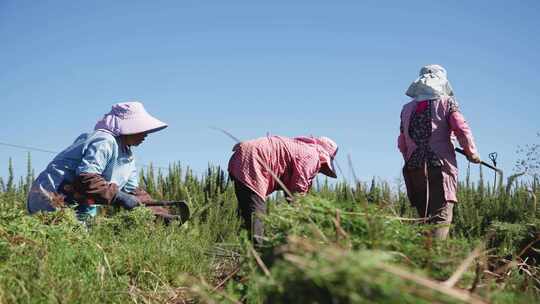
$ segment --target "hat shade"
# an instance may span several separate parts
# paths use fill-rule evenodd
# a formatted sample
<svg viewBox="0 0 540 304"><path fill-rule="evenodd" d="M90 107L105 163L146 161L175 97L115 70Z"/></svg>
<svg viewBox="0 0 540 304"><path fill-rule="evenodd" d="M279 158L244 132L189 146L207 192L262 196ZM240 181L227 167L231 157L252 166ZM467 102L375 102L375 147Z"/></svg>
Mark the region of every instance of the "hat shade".
<svg viewBox="0 0 540 304"><path fill-rule="evenodd" d="M145 109L142 103L135 101L131 102L126 102L113 105L111 111L100 120L99 120L95 126L95 130L101 129L106 130L112 133L116 136L123 135L129 135L141 133L149 133L156 132L165 128L169 125L150 115Z"/></svg>
<svg viewBox="0 0 540 304"><path fill-rule="evenodd" d="M320 137L316 139L320 146L326 153L321 153L320 157L321 161L321 167L320 172L330 177L336 178L337 175L334 163L334 159L338 151L338 147L336 143L331 139L327 137Z"/></svg>

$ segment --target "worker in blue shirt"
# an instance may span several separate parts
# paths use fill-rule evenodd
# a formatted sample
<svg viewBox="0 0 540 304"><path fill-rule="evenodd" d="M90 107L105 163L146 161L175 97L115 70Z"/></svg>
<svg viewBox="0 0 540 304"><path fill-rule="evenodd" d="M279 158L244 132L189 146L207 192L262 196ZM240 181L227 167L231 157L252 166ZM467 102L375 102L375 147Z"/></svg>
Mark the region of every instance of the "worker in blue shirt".
<svg viewBox="0 0 540 304"><path fill-rule="evenodd" d="M137 146L142 143L148 134L167 128L166 124L147 113L142 103L138 102L125 102L113 105L111 111L98 121L93 132L82 134L68 147L57 155L39 175L32 185L27 200L27 208L29 213L54 211L61 207L71 205L76 206L76 211L79 216L95 215L96 210L95 204L110 204L120 206L129 210L150 199L149 195L143 190L138 188L138 176L132 151L132 147Z"/></svg>

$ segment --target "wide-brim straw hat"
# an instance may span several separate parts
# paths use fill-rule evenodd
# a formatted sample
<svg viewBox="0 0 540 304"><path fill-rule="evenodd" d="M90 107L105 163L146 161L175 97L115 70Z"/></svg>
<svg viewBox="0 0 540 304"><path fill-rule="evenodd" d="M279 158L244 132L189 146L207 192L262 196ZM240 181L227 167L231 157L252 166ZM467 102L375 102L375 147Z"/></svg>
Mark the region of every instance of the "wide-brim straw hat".
<svg viewBox="0 0 540 304"><path fill-rule="evenodd" d="M112 133L116 136L123 135L129 135L141 133L153 133L166 128L168 125L149 114L145 109L142 103L137 101L129 101L131 102L126 102L114 104L110 112L104 115L102 119L97 122L94 129L97 130L99 129L106 130Z"/></svg>

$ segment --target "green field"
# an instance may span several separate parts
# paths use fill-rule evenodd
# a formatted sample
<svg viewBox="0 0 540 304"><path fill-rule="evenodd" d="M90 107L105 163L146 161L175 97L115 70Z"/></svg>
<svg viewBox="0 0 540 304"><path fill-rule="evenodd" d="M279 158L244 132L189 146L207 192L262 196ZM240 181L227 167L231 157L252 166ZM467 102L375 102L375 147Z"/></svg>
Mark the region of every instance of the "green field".
<svg viewBox="0 0 540 304"><path fill-rule="evenodd" d="M481 180L474 184L466 181L460 185L459 199L450 238L444 242L429 237L430 228L407 219L416 217L403 192L393 190L386 182L328 184L323 178L317 181L312 192L290 204L279 196L271 199L269 214L265 219L267 238L263 247L255 250L239 227L234 190L225 173L219 167L210 167L204 176L195 176L189 169L175 164L166 172L145 169L143 184L155 198L189 200L194 217L183 225L165 225L155 221L149 210L139 208L130 213L109 208L85 227L78 222L70 209L34 216L26 215L24 202L30 176L15 183L12 176L1 183L0 202L0 303L348 303L536 303L540 297L540 222L536 199L540 192L538 181L508 180L494 188Z"/></svg>

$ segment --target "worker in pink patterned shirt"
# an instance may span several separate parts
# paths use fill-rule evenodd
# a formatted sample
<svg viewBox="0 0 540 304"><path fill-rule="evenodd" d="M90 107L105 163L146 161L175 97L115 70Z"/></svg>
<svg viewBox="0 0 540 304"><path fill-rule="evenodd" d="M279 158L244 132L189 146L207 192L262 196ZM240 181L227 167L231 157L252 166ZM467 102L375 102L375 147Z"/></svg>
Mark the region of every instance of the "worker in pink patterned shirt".
<svg viewBox="0 0 540 304"><path fill-rule="evenodd" d="M458 171L454 146L451 139L455 136L467 155L469 161L479 164L480 160L471 130L460 111L451 86L447 78L446 70L438 65L427 65L422 68L418 78L411 84L405 94L414 99L403 106L401 114L401 123L398 147L405 161L403 173L409 199L411 203L417 210L420 216L427 218L427 222L440 225L434 231L435 238L446 239L452 219L454 205L457 201L457 183Z"/></svg>
<svg viewBox="0 0 540 304"><path fill-rule="evenodd" d="M239 215L244 219L244 226L254 238L259 245L264 232L263 223L257 215L266 214L266 204L265 199L268 195L277 190L282 190L272 173L279 179L290 192L304 194L308 192L314 179L319 172L331 177L336 178L336 172L333 165L333 161L338 149L336 143L327 137L302 137L290 138L278 136L269 136L251 140L245 141L234 146L228 169L229 173L235 184L235 191L238 201L238 207Z"/></svg>

